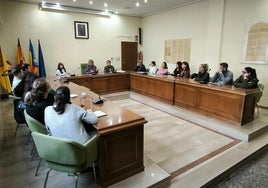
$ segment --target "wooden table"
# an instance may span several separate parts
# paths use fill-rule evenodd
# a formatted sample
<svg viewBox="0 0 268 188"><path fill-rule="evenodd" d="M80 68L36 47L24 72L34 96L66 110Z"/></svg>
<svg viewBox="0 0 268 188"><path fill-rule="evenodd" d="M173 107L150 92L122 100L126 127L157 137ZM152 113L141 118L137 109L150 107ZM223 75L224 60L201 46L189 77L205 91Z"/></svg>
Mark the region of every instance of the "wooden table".
<svg viewBox="0 0 268 188"><path fill-rule="evenodd" d="M106 74L88 75L84 75L69 77L67 77L68 80L79 85L84 86L88 88L92 91L99 94L104 94L108 93L124 91L128 91L129 89L129 73L108 73Z"/></svg>
<svg viewBox="0 0 268 188"><path fill-rule="evenodd" d="M170 76L154 75L146 75L132 72L131 74L130 72L130 90L149 96L160 100L170 104L173 104L174 96L174 77Z"/></svg>
<svg viewBox="0 0 268 188"><path fill-rule="evenodd" d="M78 105L84 105L86 109L92 109L93 111L100 110L108 114L106 116L100 117L98 123L94 125L98 132L99 146L99 156L100 178L100 183L101 187L106 187L126 178L136 174L144 170L143 160L144 150L144 124L148 122L141 116L114 103L104 99L104 104L92 104L92 99L98 97L98 95L94 93L87 88L71 82L64 83L64 79L58 80L53 77L48 77L47 79L50 83L52 88L55 89L62 85L66 85L70 88L71 92L79 96L71 100L71 102ZM86 92L87 96L86 98L80 98L82 92Z"/></svg>
<svg viewBox="0 0 268 188"><path fill-rule="evenodd" d="M243 125L254 120L254 116L256 96L259 91L256 89L249 89L235 88L229 85L227 86L218 86L207 84L201 84L190 79L175 78L172 76L150 75L144 75L132 72L130 75L130 90L159 99L168 103L188 108L189 109L230 122L236 125Z"/></svg>
<svg viewBox="0 0 268 188"><path fill-rule="evenodd" d="M174 104L180 106L184 107L213 116L218 118L232 123L236 125L243 125L254 120L254 116L256 97L258 90L256 89L248 89L236 88L232 86L228 85L224 86L219 86L207 84L201 84L190 79L175 79Z"/></svg>

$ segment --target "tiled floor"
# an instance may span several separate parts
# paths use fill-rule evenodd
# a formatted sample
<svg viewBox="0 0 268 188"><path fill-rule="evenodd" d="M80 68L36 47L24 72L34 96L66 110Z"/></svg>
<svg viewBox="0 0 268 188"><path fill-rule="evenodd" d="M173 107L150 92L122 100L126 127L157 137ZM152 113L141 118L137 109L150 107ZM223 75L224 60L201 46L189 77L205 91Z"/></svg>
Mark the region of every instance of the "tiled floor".
<svg viewBox="0 0 268 188"><path fill-rule="evenodd" d="M151 107L130 99L115 101L115 102L145 117L148 122L144 128L144 149L145 155L160 167L173 176L179 175L180 173L184 172L208 158L221 152L238 143L238 141L204 128L188 121L183 120L179 118Z"/></svg>

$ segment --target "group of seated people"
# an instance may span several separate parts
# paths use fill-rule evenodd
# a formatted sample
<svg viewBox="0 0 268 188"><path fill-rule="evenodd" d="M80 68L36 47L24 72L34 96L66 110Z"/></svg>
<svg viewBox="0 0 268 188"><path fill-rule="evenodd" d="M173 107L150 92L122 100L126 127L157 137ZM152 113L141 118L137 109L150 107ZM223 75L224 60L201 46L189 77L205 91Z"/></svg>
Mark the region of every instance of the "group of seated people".
<svg viewBox="0 0 268 188"><path fill-rule="evenodd" d="M249 88L257 88L258 86L258 81L259 81L257 77L256 71L254 68L250 67L245 67L240 76L234 81L233 80L233 73L229 70L228 69L228 64L224 62L220 63L219 68L219 69L214 75L211 80L209 73L210 70L207 64L200 64L198 73L190 74L190 70L189 63L187 62L182 62L178 61L176 64L176 67L171 75L176 77L185 78L190 78L200 82L201 83L209 83L220 86L223 85L234 85L234 87ZM162 63L160 68L158 69L154 60L149 65L149 69L148 73L150 74L163 75L167 75L169 74L168 69L166 61ZM146 68L142 62L138 62L137 66L135 70L137 72L146 72Z"/></svg>
<svg viewBox="0 0 268 188"><path fill-rule="evenodd" d="M26 64L21 66L17 66L14 70L14 74L17 78L13 80L13 94L21 99L14 100L14 116L17 122L16 116L19 116L21 119L20 123L25 123L24 110L32 117L44 125L47 129L50 135L60 137L67 138L82 144L91 138L96 132L94 128L90 124L98 123L98 117L91 111L83 108L77 105L72 104L70 98L70 89L66 86L61 86L55 91L51 89L48 81L43 76L41 78L28 70L29 66L30 65ZM66 72L62 63L62 69Z"/></svg>
<svg viewBox="0 0 268 188"><path fill-rule="evenodd" d="M87 67L85 71L85 74L89 74L93 75L98 74L99 71L97 67L96 66L95 64L94 66L94 61L91 59L89 59L88 62ZM59 61L58 66L56 70L56 76L59 77L63 77L67 76L67 73L63 63ZM114 66L111 65L111 61L109 60L106 61L106 66L104 68L104 73L115 73L116 71L114 67Z"/></svg>

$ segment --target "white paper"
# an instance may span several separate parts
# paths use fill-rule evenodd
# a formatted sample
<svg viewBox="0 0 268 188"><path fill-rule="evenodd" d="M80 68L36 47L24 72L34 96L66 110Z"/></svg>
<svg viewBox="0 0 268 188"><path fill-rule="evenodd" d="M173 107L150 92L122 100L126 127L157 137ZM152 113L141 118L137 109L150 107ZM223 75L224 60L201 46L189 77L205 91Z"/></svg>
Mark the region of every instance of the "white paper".
<svg viewBox="0 0 268 188"><path fill-rule="evenodd" d="M79 95L75 94L70 94L70 97L73 98L77 97Z"/></svg>
<svg viewBox="0 0 268 188"><path fill-rule="evenodd" d="M94 111L94 114L98 117L104 116L108 114L107 113L100 111Z"/></svg>

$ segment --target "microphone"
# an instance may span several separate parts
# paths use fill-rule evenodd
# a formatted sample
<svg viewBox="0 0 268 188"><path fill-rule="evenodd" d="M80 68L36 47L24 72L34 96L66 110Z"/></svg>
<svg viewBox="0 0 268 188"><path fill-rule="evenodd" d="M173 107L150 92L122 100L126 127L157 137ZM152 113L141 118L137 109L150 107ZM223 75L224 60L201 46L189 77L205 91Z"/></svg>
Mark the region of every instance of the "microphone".
<svg viewBox="0 0 268 188"><path fill-rule="evenodd" d="M96 98L91 101L95 104L102 104L103 102L103 98L102 100L100 95L99 93L99 98Z"/></svg>

